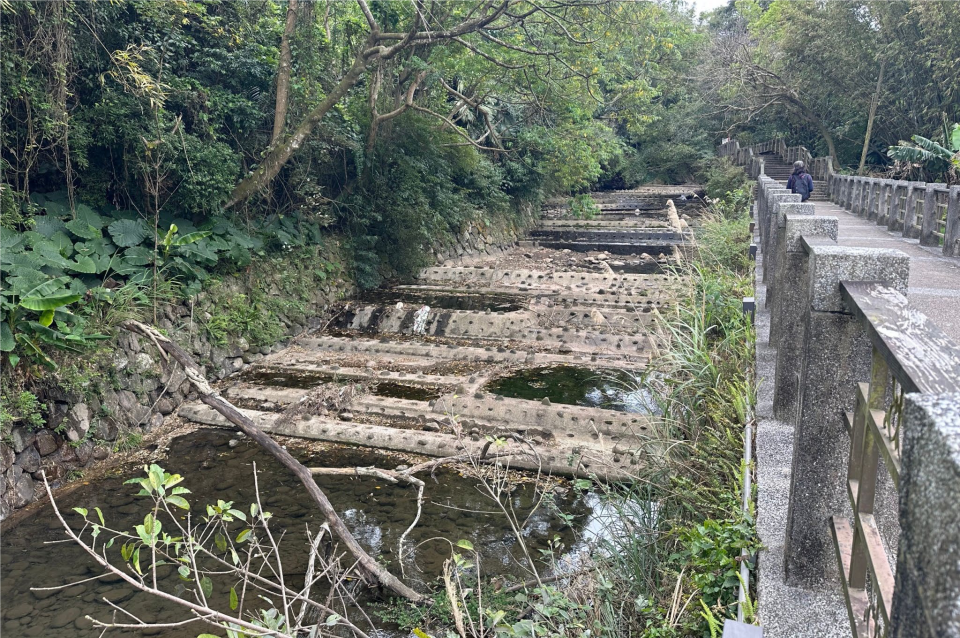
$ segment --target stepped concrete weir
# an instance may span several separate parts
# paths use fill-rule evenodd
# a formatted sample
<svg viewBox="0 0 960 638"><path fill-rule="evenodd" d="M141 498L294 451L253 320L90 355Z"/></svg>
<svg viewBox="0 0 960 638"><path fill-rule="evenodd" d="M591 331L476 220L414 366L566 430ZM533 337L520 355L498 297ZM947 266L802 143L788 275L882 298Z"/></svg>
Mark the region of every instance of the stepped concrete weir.
<svg viewBox="0 0 960 638"><path fill-rule="evenodd" d="M493 439L502 450L524 451L510 460L512 467L565 475L594 476L617 481L637 475L650 458L667 449L666 432L656 415L583 404L552 403L549 399L512 398L487 391L487 385L523 371L585 369L598 375L640 373L657 353L654 322L658 312L672 306L682 282L676 268L701 210L700 187L672 186L593 194L599 210L592 219L574 219L563 204L545 205L541 222L518 245L466 256L424 269L415 281L348 300L322 331L302 336L294 344L225 381L221 393L266 432L437 457L479 453ZM348 402L333 409L299 410L321 389L349 383L357 393ZM228 425L224 418L204 404L194 403L182 407L179 415L200 424Z"/></svg>

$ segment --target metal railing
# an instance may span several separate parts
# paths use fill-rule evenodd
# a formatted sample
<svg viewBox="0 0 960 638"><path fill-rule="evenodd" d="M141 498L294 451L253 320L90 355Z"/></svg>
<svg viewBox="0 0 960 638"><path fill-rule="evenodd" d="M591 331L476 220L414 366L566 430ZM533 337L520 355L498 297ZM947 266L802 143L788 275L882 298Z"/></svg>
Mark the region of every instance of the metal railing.
<svg viewBox="0 0 960 638"><path fill-rule="evenodd" d="M851 438L847 478L847 492L852 512L852 526L846 516L833 516L831 525L845 599L854 636L886 636L891 625L895 580L891 565L895 563L887 554L875 516L874 509L881 466L885 469L895 489L900 487L904 396L908 393L942 394L960 391L960 350L928 317L910 310L906 297L878 283L862 282L841 282L841 292L846 304L864 325L873 350L870 380L857 386L855 409L845 414L845 422Z"/></svg>

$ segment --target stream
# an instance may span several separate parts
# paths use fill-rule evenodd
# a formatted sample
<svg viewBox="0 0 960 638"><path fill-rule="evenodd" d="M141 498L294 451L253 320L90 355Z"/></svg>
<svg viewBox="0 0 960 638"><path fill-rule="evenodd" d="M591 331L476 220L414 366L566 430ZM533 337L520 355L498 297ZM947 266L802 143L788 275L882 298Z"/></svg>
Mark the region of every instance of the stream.
<svg viewBox="0 0 960 638"><path fill-rule="evenodd" d="M88 614L106 620L111 614L104 597L146 621L167 622L185 619L185 609L134 590L113 575L53 592L31 592L30 587L50 587L93 577L102 571L79 547L69 541L48 505L3 534L0 550L3 577L0 590L4 602L2 631L5 636L83 637L100 635L83 616ZM283 534L281 550L285 575L295 581L303 576L307 554L304 529L316 530L322 522L314 504L303 497L302 485L280 464L248 440L230 442L234 434L225 430L203 429L174 439L163 465L168 472L183 474L194 512L203 511L197 506L221 499L234 501L244 510L254 498L253 466L256 462L264 509L274 514L271 530ZM427 477L423 514L406 547L417 547L404 558L407 582L421 591L435 584L452 549L448 541L469 540L480 554L482 571L488 576L504 575L515 582L529 577L517 542L493 500L482 492L477 482L452 470L437 471L437 483ZM360 543L397 573L397 542L416 514L415 490L371 478L323 476L317 480ZM540 506L522 532L528 547L535 557L556 535L568 554L576 554L584 543L553 511L558 510L573 516L576 527L602 528L589 520L598 498L591 493L578 493L564 482L556 483L548 506ZM128 530L143 519L148 501L134 496L139 488L122 482L129 477L141 475L140 469L80 487L58 499L58 505L69 522L80 520L72 507L101 507L108 525ZM323 450L296 454L307 466L337 467L375 466L391 469L404 462L402 457L361 449L330 446ZM521 518L529 512L536 496L532 484L518 484L509 497ZM193 638L204 630L198 622L181 628L158 630L152 635ZM226 610L229 582L216 583L213 600ZM163 571L171 591L178 577L171 567ZM143 635L147 632L110 630L110 636ZM388 623L379 623L381 631L393 633ZM120 563L119 544L110 550Z"/></svg>

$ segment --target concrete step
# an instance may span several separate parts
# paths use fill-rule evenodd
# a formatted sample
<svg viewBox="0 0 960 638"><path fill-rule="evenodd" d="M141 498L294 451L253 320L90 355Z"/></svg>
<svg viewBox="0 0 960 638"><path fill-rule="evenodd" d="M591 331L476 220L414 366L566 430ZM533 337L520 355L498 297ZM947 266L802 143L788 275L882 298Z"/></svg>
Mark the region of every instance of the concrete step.
<svg viewBox="0 0 960 638"><path fill-rule="evenodd" d="M468 430L476 426L487 434L500 435L511 432L558 441L591 442L606 438L620 445L639 447L663 425L658 417L589 407L546 403L538 401L508 398L484 392L449 393L428 402L366 394L355 398L346 409L354 420L365 415L402 418L404 425L409 426L411 421L424 425L432 421L446 428L459 426ZM225 392L227 399L238 404L260 404L268 407L257 410L277 412L309 395L310 390L263 386L233 386Z"/></svg>
<svg viewBox="0 0 960 638"><path fill-rule="evenodd" d="M477 458L488 442L482 437L443 432L434 432L341 421L330 418L313 416L303 419L282 419L280 414L247 409L240 411L264 431L276 435L318 440L345 445L353 445L439 457L468 454ZM605 480L622 481L637 475L643 456L653 452L649 450L630 449L603 438L591 443L578 438L572 443L561 441L533 446L533 452L525 438L505 437L495 451L499 458L496 462L500 465L552 474L585 477L593 474ZM197 423L233 428L225 418L205 404L196 402L182 406L180 412L181 417Z"/></svg>
<svg viewBox="0 0 960 638"><path fill-rule="evenodd" d="M464 310L430 310L426 318L424 335L429 336L478 339L534 340L539 341L550 340L552 334L540 330L557 328L582 329L602 334L644 333L655 315L631 310L552 307L541 305L533 309L508 312L491 312ZM361 305L342 311L333 328L369 333L413 335L414 316L419 310L411 305L401 308L372 305ZM648 307L654 307L651 299Z"/></svg>
<svg viewBox="0 0 960 638"><path fill-rule="evenodd" d="M298 350L290 358L288 363L295 364L332 361L340 365L348 355L357 355L358 359L375 362L376 368L401 369L421 371L437 366L438 362L448 362L486 364L523 364L533 366L557 364L576 365L593 362L606 367L636 367L643 364L648 358L648 353L633 355L628 352L612 354L601 352L587 354L581 353L560 353L556 351L539 351L535 348L523 349L492 346L471 346L439 341L375 339L352 337L323 336L315 338L301 340ZM279 362L278 355L272 355L264 362L271 363Z"/></svg>

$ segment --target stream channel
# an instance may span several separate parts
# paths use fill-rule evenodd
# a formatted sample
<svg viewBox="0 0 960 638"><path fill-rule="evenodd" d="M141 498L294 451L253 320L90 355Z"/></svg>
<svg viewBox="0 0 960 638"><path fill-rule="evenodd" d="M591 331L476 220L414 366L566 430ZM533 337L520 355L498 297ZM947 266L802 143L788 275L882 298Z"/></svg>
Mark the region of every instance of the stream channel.
<svg viewBox="0 0 960 638"><path fill-rule="evenodd" d="M64 542L66 535L48 504L3 534L0 552L2 568L3 636L83 637L100 635L83 616L110 619L110 608L101 600L105 597L146 621L169 622L185 619L184 609L136 591L112 576L52 592L31 592L30 587L52 587L93 577L103 572L74 542ZM253 466L256 462L264 509L274 514L271 530L283 534L281 549L286 577L302 580L307 555L304 529L317 530L322 520L314 504L303 496L302 484L275 460L246 438L229 445L234 433L220 429L201 429L173 440L163 469L184 475L194 513L202 512L201 505L228 498L244 511L254 499ZM427 477L423 515L406 546L418 545L405 556L406 581L419 589L437 585L444 560L451 556L450 542L467 539L480 552L482 571L489 576L503 575L515 582L529 577L518 545L497 505L481 490L477 481L450 470L440 470L435 483ZM416 515L415 489L393 485L377 479L327 476L317 480L364 549L396 569L398 539ZM550 495L531 517L523 532L529 550L536 556L557 536L569 557L587 547L583 537L556 515L557 510L572 515L577 530L600 530L604 525L591 516L599 500L594 492L576 492L567 481L550 481ZM101 508L109 526L130 531L148 510L148 499L133 496L139 489L122 481L142 473L139 468L80 487L58 498L58 506L71 523L79 520L72 507ZM401 456L364 449L329 446L311 452L290 447L307 466L343 467L370 466L393 468L405 461ZM519 483L510 498L522 520L529 512L537 495L531 483ZM193 638L204 629L197 623L178 629L166 629L153 633L174 638ZM215 582L214 604L225 609L230 582ZM172 567L161 568L171 591L178 579ZM381 635L399 635L389 623L377 622ZM139 631L110 630L109 636L144 635ZM119 544L109 550L120 563Z"/></svg>
<svg viewBox="0 0 960 638"><path fill-rule="evenodd" d="M503 501L516 511L526 547L535 558L551 547L572 565L602 537L614 539L628 534L608 513L612 508L597 492L574 490L572 477L621 482L633 480L650 460L650 438L662 425L649 397L636 390L634 379L658 355L651 323L674 302L679 278L673 271L689 234L666 200L688 201L685 187L654 187L596 195L601 208L597 221L550 219L549 211L527 242L424 269L414 284L371 293L350 303L326 331L308 335L224 383L221 391L265 431L284 436L290 451L308 466L395 468L417 458L479 453L489 437L498 437L515 466L553 474L537 487L520 473L511 474ZM3 637L98 637L85 614L109 621L111 610L104 597L150 623L184 620L185 610L125 586L118 577L95 578L103 571L66 536L48 504L4 532L0 545ZM253 467L256 463L264 509L273 513L272 532L282 531L283 574L295 581L306 573L306 529L318 530L322 519L295 477L252 443L224 429L201 428L172 441L162 466L185 477L195 517L216 499L231 500L245 512L254 498ZM422 518L408 537L402 567L405 581L420 590L437 587L443 564L459 540L469 540L479 554L482 574L518 583L531 577L520 547L497 503L483 492L480 481L450 468L427 481ZM416 491L372 478L328 475L316 479L353 534L370 553L400 575L398 541L416 515ZM124 479L140 475L139 468L64 492L57 501L71 523L80 521L72 507L101 508L109 526L130 531L148 512L147 504ZM356 381L373 391L352 398L350 404L280 419L287 406L308 405L316 386ZM181 405L180 418L200 424L223 425L223 418L202 403ZM192 638L209 628L197 624L152 630L152 635ZM213 587L213 606L227 610L230 583L223 577ZM172 566L161 567L168 591L179 582ZM374 621L379 636L403 636L387 623ZM81 580L88 581L54 592L30 591ZM110 636L143 635L147 632L111 630ZM684 217L693 223L696 209L684 206ZM115 564L123 562L114 546Z"/></svg>

